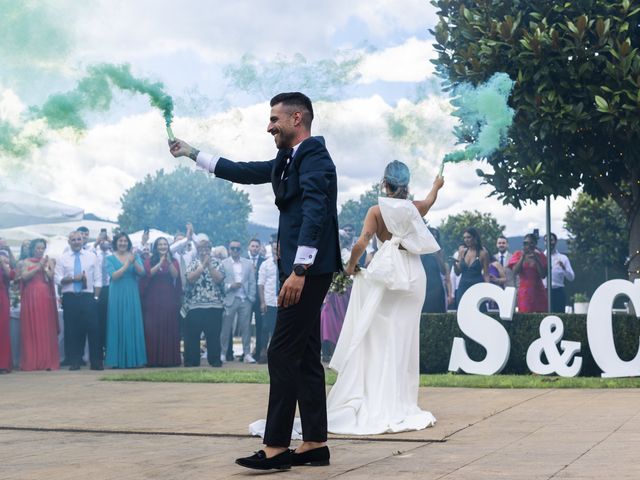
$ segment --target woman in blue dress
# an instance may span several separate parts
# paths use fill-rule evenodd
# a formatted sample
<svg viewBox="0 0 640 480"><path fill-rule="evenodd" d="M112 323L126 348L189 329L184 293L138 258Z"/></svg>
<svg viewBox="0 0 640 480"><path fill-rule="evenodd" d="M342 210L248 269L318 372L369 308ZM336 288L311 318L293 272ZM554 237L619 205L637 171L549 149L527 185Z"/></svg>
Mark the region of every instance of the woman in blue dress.
<svg viewBox="0 0 640 480"><path fill-rule="evenodd" d="M137 277L146 274L141 260L131 252L132 244L130 239L126 233L122 232L114 236L113 243L114 254L105 259L107 272L111 277L108 305L106 355L105 364L117 368L132 368L144 366L147 362L142 312Z"/></svg>

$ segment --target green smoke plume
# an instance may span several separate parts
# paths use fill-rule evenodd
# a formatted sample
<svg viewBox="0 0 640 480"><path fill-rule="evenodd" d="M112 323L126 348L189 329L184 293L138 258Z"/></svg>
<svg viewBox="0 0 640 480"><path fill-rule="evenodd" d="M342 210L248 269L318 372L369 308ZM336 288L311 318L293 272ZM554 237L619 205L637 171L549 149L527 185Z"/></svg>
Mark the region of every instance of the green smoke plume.
<svg viewBox="0 0 640 480"><path fill-rule="evenodd" d="M74 89L65 93L58 93L50 95L43 105L30 107L25 122L41 119L45 120L48 127L55 130L69 127L81 132L86 129L84 114L91 111L105 111L109 109L113 100L113 90L117 89L147 96L151 105L161 111L167 126L171 124L173 117L173 101L171 96L165 93L163 83L136 78L131 73L129 65L98 64L88 68L86 76L79 81ZM33 149L41 146L47 141L40 135L25 133L24 124L20 127L0 120L0 151L15 157L27 155Z"/></svg>
<svg viewBox="0 0 640 480"><path fill-rule="evenodd" d="M455 89L454 93L455 97L451 103L457 108L453 114L461 119L461 127L456 130L458 137L475 139L465 149L453 152L445 155L443 162L458 162L486 157L498 148L505 139L514 116L514 110L508 106L508 99L514 84L507 74L499 72L493 75L487 82L476 87L466 84Z"/></svg>
<svg viewBox="0 0 640 480"><path fill-rule="evenodd" d="M89 111L105 111L109 109L113 98L113 87L126 91L147 95L152 106L161 110L167 126L171 124L173 116L173 102L172 97L165 93L163 84L159 82L152 82L146 79L135 78L131 73L129 65L98 64L88 68L88 75L79 81L75 89L66 93L51 95L42 106L30 109L34 117L46 119L49 126L55 129L70 127L81 130L87 127L83 119L83 113Z"/></svg>

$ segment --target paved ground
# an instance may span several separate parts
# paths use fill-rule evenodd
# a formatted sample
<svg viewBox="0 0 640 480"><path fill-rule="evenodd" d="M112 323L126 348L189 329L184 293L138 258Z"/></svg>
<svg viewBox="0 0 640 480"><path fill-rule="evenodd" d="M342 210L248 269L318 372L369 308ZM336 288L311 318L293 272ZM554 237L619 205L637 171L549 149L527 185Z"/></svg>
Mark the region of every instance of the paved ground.
<svg viewBox="0 0 640 480"><path fill-rule="evenodd" d="M220 479L253 477L253 472L233 465L234 457L258 450L260 441L247 435L247 424L265 415L267 385L187 384L164 384L103 382L98 379L113 372L61 371L0 374L0 480L59 479ZM640 479L640 390L509 390L422 388L419 403L438 417L437 426L423 431L358 438L334 436L329 440L333 459L330 467L297 467L290 471L269 474L287 478L309 480L331 478L360 479L382 478L407 479Z"/></svg>

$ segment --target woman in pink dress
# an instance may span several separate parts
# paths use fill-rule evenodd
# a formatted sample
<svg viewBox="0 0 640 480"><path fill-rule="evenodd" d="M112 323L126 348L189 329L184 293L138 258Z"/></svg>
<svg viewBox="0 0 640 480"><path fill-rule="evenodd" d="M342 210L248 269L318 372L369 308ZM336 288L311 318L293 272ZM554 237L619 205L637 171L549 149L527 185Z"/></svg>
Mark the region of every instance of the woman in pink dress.
<svg viewBox="0 0 640 480"><path fill-rule="evenodd" d="M179 349L180 339L178 317L178 312L180 304L181 284L178 261L172 258L167 239L162 236L154 241L151 256L144 261L144 265L146 272L145 286L143 298L143 312L147 361L147 366L160 366L164 367L177 366L181 365L180 348Z"/></svg>
<svg viewBox="0 0 640 480"><path fill-rule="evenodd" d="M546 277L547 271L547 261L545 255L536 248L538 238L533 234L527 234L524 238L523 249L515 252L509 261L508 265L519 278L518 299L518 311L522 313L543 312L547 312L547 306L546 291L543 284L542 279Z"/></svg>
<svg viewBox="0 0 640 480"><path fill-rule="evenodd" d="M14 271L11 267L8 250L0 249L0 373L6 373L12 370L12 359L10 335L10 308L9 285L10 281L14 278Z"/></svg>
<svg viewBox="0 0 640 480"><path fill-rule="evenodd" d="M45 239L36 239L31 242L29 250L29 258L22 261L19 270L19 276L21 289L20 328L21 345L20 354L20 367L23 371L59 369L58 332L58 317L53 277L55 267L54 262L44 255L46 244Z"/></svg>

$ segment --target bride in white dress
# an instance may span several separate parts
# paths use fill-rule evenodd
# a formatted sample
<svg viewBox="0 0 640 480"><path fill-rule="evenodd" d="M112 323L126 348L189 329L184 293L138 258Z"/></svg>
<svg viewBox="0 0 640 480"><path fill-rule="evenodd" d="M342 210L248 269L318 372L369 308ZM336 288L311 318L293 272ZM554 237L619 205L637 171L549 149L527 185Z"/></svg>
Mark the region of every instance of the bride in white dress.
<svg viewBox="0 0 640 480"><path fill-rule="evenodd" d="M426 290L426 277L419 255L436 251L441 249L421 218L431 209L443 184L443 177L436 177L431 190L424 200L408 201L409 170L403 162L394 161L386 166L383 183L387 196L379 198L379 204L368 210L361 235L352 252L344 273L356 275L343 327L329 367L338 372L338 377L327 398L328 430L333 433L362 435L423 429L434 424L436 419L430 412L421 410L417 403L419 383L419 331L421 311ZM367 269L355 272L358 260L375 234L381 245Z"/></svg>
<svg viewBox="0 0 640 480"><path fill-rule="evenodd" d="M437 421L431 413L420 409L417 403L419 383L419 331L421 311L426 291L426 275L419 255L438 251L440 247L429 231L422 218L433 205L444 182L441 176L436 177L431 190L424 200L408 201L409 169L403 162L393 161L385 168L383 187L387 196L379 198L379 203L367 212L361 236L353 248L345 273L355 276L349 304L340 336L329 367L338 372L338 377L327 398L328 431L337 434L365 435L425 429ZM380 248L367 268L355 273L358 260L375 234ZM250 424L250 434L263 436L266 422L262 419ZM295 418L292 439L301 439L301 419Z"/></svg>

